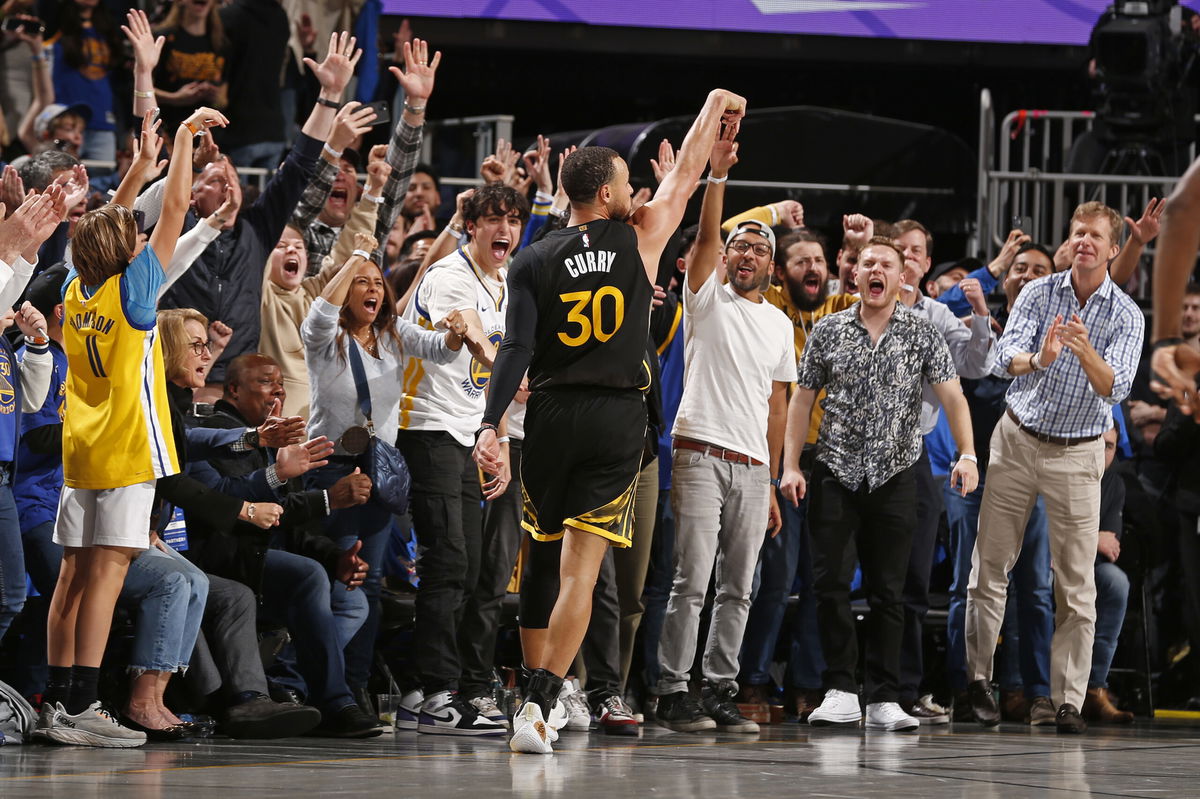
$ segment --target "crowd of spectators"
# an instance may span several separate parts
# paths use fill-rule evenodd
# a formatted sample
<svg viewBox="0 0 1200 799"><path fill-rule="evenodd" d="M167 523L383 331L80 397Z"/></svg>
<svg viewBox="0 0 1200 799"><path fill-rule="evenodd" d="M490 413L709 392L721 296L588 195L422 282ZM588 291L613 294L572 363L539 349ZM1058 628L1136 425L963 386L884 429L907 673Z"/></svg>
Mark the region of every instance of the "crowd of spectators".
<svg viewBox="0 0 1200 799"><path fill-rule="evenodd" d="M498 474L482 474L470 457L492 366L505 331L507 265L520 249L566 225L571 204L560 176L567 151L540 136L524 152L505 142L480 165L481 185L450 198L419 156L441 56L403 25L388 56L369 61L348 28L374 36L377 21L292 0L180 0L143 10L91 0L5 6L0 247L0 306L7 331L0 362L0 677L43 708L35 738L116 747L205 735L370 737L388 729L498 737L507 729L523 663L506 625L505 595L519 588L531 521L522 519L520 461L526 386L516 393L501 434L506 456ZM1108 689L1111 664L1145 647L1170 702L1195 703L1200 671L1200 552L1197 548L1196 422L1152 391L1148 356L1113 383L1096 528L1090 591L1064 584L1045 487L1031 483L1023 532L981 589L977 540L992 431L1013 406L1005 330L1023 292L1075 268L1081 226L1102 224L1110 290L1121 295L1158 231L1162 201L1134 210L1082 205L1060 240L1037 242L1015 229L992 262L934 252L934 234L917 220L873 220L847 207L837 242L806 226L799 201L723 212L717 187L736 163L735 131L714 146L704 221L677 231L659 264L647 351L649 428L633 503L633 546L606 555L577 667L562 686L560 728L634 735L664 696L660 722L679 730L756 731L774 704L801 721L857 724L860 675L850 599L866 598L866 702L896 702L888 729L991 718L977 690L1001 689L997 720L1053 725L1051 638L1070 616L1094 617L1084 718L1126 724L1143 696L1134 680L1120 698ZM785 450L783 423L797 368L821 320L856 308L884 248L901 263L900 312L929 320L949 350L918 411L888 421L921 438L914 482L897 504L915 520L911 546L875 532L848 549L842 520L823 514L816 539L786 462L789 451L810 478L831 445L819 401ZM104 565L72 558L80 544L61 535L60 492L80 489L80 432L71 428L71 340L105 322L63 312L115 274L130 326L156 330L174 463L160 476L146 529L126 530L120 561L89 585L78 572ZM753 304L762 332L737 343L769 364L701 354L706 326L736 335L712 299L722 282ZM408 509L384 498L374 465L375 440L396 446L412 479ZM87 273L99 221L140 238L114 273ZM775 487L756 495L696 469L707 458L771 468ZM1185 341L1200 349L1200 285L1181 298ZM973 438L956 440L959 407L936 387L960 377ZM947 608L945 663L931 662L930 610ZM1150 637L1122 635L1127 606L1149 618ZM659 183L675 168L675 150L664 140L652 165ZM970 443L982 474L977 488L958 471ZM993 596L981 645L975 617L985 587ZM242 183L246 166L271 171L262 191ZM83 366L104 378L103 356L90 348ZM1131 332L1121 340L1136 364L1142 348ZM1000 639L994 670L977 662ZM63 734L60 715L89 722ZM654 196L650 185L632 197L633 209ZM87 619L87 637L63 633ZM727 385L762 385L736 397ZM259 638L279 642L264 659Z"/></svg>

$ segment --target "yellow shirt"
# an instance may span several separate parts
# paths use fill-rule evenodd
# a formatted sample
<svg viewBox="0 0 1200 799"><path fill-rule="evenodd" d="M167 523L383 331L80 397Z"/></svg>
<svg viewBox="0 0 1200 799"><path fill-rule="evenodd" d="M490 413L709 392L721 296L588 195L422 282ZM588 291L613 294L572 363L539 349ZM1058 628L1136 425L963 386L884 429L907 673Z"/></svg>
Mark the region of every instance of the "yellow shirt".
<svg viewBox="0 0 1200 799"><path fill-rule="evenodd" d="M68 359L63 436L64 482L72 488L97 490L118 488L176 474L180 470L175 450L165 381L161 344L155 324L135 325L134 318L152 319L151 309L163 276L162 267L148 244L124 273L109 278L89 296L73 270L64 293L64 348Z"/></svg>
<svg viewBox="0 0 1200 799"><path fill-rule="evenodd" d="M808 334L817 321L827 315L847 309L859 300L855 295L839 294L827 297L823 304L813 311L801 311L792 300L786 288L772 284L763 295L767 301L784 312L792 322L794 327L794 342L796 359L798 363L806 343ZM819 395L812 411L810 427L806 444L816 444L817 434L823 415L821 401L824 395L823 390Z"/></svg>

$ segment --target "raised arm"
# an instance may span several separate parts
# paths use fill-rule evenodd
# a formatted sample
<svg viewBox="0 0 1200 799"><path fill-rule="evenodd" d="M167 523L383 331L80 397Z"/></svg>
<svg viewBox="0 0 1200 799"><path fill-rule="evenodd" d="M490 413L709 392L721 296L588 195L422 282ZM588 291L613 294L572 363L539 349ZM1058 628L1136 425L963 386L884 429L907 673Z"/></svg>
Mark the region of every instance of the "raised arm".
<svg viewBox="0 0 1200 799"><path fill-rule="evenodd" d="M157 119L157 114L152 110L145 113L139 137L135 141L133 159L112 200L113 204L122 205L131 209L145 182L146 177L150 169L155 166L155 162L163 144L163 139L158 132L162 121ZM159 171L166 163L159 165Z"/></svg>
<svg viewBox="0 0 1200 799"><path fill-rule="evenodd" d="M702 203L699 230L695 246L697 256L689 268L686 276L689 290L694 294L704 285L720 262L722 236L721 223L725 185L729 171L738 161L738 144L735 140L738 130L738 123L725 126L720 136L711 146L710 159L710 173Z"/></svg>
<svg viewBox="0 0 1200 799"><path fill-rule="evenodd" d="M127 25L120 26L132 47L135 60L134 66L133 109L135 116L144 117L157 103L153 82L153 73L159 61L165 41L163 36L154 36L146 14L140 10L132 10L127 13Z"/></svg>
<svg viewBox="0 0 1200 799"><path fill-rule="evenodd" d="M400 122L396 126L388 146L386 160L393 170L384 188L382 207L378 216L376 234L380 242L385 242L398 215L419 156L427 103L434 89L436 72L441 59L440 51L434 53L430 60L428 43L420 38L403 43L404 70L394 66L389 69L404 90L405 98Z"/></svg>
<svg viewBox="0 0 1200 799"><path fill-rule="evenodd" d="M1145 248L1158 234L1160 229L1160 220L1166 206L1165 199L1151 198L1141 217L1136 222L1130 217L1124 217L1129 230L1129 236L1120 252L1110 265L1109 272L1112 280L1122 286L1132 278L1136 271Z"/></svg>
<svg viewBox="0 0 1200 799"><path fill-rule="evenodd" d="M303 61L322 85L317 101L300 132L321 141L326 141L330 135L337 110L339 109L342 95L362 54L361 49L356 49L356 38L347 32L331 34L329 47L325 59L319 64L306 56Z"/></svg>
<svg viewBox="0 0 1200 799"><path fill-rule="evenodd" d="M681 221L689 198L702 172L721 123L737 124L746 112L746 99L724 89L715 89L709 95L702 109L685 137L677 155L675 168L668 173L652 199L640 208L632 220L639 237L639 247L649 279L654 280L661 251Z"/></svg>
<svg viewBox="0 0 1200 799"><path fill-rule="evenodd" d="M15 35L29 46L32 58L33 100L19 124L17 133L21 143L29 153L34 153L39 142L34 132L34 123L42 110L55 101L55 95L51 72L50 57L44 46L41 33L32 35L18 29ZM18 15L18 18L29 18L24 15Z"/></svg>
<svg viewBox="0 0 1200 799"><path fill-rule="evenodd" d="M180 125L175 134L175 144L164 187L161 213L149 241L161 263L169 263L172 259L177 241L190 204L193 175L192 169L193 137L203 131L205 135L211 135L211 128L227 126L228 120L219 112L211 108L201 107Z"/></svg>
<svg viewBox="0 0 1200 799"><path fill-rule="evenodd" d="M1200 353L1183 343L1181 336L1182 296L1193 270L1200 241L1200 160L1196 160L1187 171L1168 200L1162 220L1162 234L1156 249L1153 277L1153 324L1151 340L1154 346L1152 365L1155 379L1152 385L1160 397L1176 399L1183 414L1194 415L1200 422L1200 404L1197 400L1196 377L1200 370Z"/></svg>

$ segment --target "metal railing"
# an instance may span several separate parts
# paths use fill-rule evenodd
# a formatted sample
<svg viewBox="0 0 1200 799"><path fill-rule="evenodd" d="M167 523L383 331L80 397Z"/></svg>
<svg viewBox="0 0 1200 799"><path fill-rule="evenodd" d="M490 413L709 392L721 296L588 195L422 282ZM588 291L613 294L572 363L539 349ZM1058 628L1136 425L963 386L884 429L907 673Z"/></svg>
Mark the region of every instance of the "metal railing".
<svg viewBox="0 0 1200 799"><path fill-rule="evenodd" d="M1079 138L1093 129L1096 117L1093 111L1016 110L1008 113L998 125L990 91L983 89L980 97L978 191L976 211L977 228L968 245L988 261L998 252L1011 228L1019 226L1035 240L1054 250L1063 240L1071 213L1078 204L1096 199L1136 219L1152 197L1167 197L1179 176L1141 176L1075 173L1066 171ZM1154 252L1151 245L1144 255L1133 290L1134 296L1143 300L1149 297L1148 265ZM1193 143L1189 156L1196 157Z"/></svg>

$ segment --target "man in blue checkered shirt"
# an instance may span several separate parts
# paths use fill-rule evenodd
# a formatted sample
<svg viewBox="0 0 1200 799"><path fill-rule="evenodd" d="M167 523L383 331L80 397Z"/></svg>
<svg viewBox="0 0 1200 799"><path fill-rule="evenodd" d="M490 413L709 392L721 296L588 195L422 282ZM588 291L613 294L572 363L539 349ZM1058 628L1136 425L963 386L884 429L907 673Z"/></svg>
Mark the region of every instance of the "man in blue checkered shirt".
<svg viewBox="0 0 1200 799"><path fill-rule="evenodd" d="M1097 547L1100 483L1104 468L1103 433L1113 425L1111 407L1128 395L1141 355L1145 321L1141 309L1108 278L1108 263L1117 255L1123 220L1115 210L1093 201L1077 207L1070 221L1071 269L1033 281L1020 294L999 344L994 372L1016 377L1006 394L1008 408L990 439L991 457L968 588L966 620L968 692L975 718L989 727L1000 720L991 688L992 660L1004 613L1008 574L1017 560L1028 515L1039 493L1045 501L1055 582L1056 627L1051 646L1051 698L1058 710L1056 720L1059 732L1082 733L1087 727L1078 713L1086 692L1094 633L1096 593L1093 564Z"/></svg>

